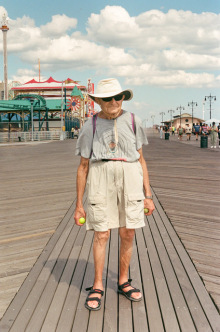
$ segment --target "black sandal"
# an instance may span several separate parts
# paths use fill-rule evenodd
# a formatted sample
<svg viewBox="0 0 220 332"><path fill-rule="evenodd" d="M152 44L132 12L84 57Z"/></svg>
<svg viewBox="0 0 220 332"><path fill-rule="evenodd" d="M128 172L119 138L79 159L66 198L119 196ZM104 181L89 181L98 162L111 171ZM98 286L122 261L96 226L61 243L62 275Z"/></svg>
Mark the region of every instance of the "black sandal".
<svg viewBox="0 0 220 332"><path fill-rule="evenodd" d="M138 302L142 300L142 296L138 299L135 298L131 296L133 293L137 293L141 291L140 290L132 286L131 285L131 283L132 279L127 279L129 280L121 285L118 285L118 293L122 294L123 295L128 299L131 301ZM134 288L128 291L127 292L123 291L123 289L129 287L129 286L133 287Z"/></svg>
<svg viewBox="0 0 220 332"><path fill-rule="evenodd" d="M93 311L95 311L100 310L101 306L101 299L100 299L97 297L88 297L92 294L96 294L95 293L101 294L102 297L104 295L104 291L103 291L99 289L93 289L93 286L90 287L85 289L87 290L85 291L89 291L89 293L87 297L85 302L85 306L88 310ZM90 301L96 301L98 302L98 306L94 308L89 306L88 303Z"/></svg>

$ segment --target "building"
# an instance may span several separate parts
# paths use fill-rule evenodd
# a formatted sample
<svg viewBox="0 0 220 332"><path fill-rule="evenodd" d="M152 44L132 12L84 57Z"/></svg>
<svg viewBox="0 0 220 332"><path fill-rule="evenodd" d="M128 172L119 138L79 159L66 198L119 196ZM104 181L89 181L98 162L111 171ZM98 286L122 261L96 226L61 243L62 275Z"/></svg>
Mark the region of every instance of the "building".
<svg viewBox="0 0 220 332"><path fill-rule="evenodd" d="M75 86L82 91L83 94L85 94L87 90L85 86L79 84L79 82L73 80L69 78L68 78L64 81L57 81L51 77L47 80L42 82L39 82L34 79L31 80L26 83L19 86L15 86L11 88L11 89L14 93L13 97L15 97L19 94L28 94L26 93L34 94L38 94L42 96L46 99L57 98L57 99L61 99L62 95L62 90L64 95L66 93L67 98L71 96L72 91Z"/></svg>
<svg viewBox="0 0 220 332"><path fill-rule="evenodd" d="M173 116L173 118L167 121L164 121L164 125L169 126L167 127L173 126L176 128L177 128L181 125L184 129L187 123L188 124L189 124L191 128L195 123L199 123L199 124L204 122L204 120L198 117L192 117L192 115L188 113L184 113L180 115Z"/></svg>
<svg viewBox="0 0 220 332"><path fill-rule="evenodd" d="M7 130L11 127L18 128L25 131L30 130L31 116L31 100L34 100L33 104L34 130L54 130L61 127L62 121L64 125L64 130L70 131L72 127L80 127L84 122L86 116L91 116L95 112L91 108L91 104L88 102L87 91L86 87L69 78L64 81L57 81L51 77L47 81L39 82L34 79L24 84L16 84L11 87L10 92L11 101L0 101L0 121L2 129ZM25 99L28 104L24 104Z"/></svg>

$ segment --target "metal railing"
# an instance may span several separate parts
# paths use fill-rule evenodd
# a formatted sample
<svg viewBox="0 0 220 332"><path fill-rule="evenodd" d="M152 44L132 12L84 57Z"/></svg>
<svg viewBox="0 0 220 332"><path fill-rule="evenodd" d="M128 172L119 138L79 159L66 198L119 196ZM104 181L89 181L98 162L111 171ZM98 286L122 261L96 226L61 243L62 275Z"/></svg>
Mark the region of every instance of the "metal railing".
<svg viewBox="0 0 220 332"><path fill-rule="evenodd" d="M33 134L33 141L37 141L54 140L64 140L70 138L70 133L68 132L62 132L59 130L55 131L34 131ZM32 141L32 133L30 132L7 132L3 133L0 133L0 143L11 142L25 142Z"/></svg>

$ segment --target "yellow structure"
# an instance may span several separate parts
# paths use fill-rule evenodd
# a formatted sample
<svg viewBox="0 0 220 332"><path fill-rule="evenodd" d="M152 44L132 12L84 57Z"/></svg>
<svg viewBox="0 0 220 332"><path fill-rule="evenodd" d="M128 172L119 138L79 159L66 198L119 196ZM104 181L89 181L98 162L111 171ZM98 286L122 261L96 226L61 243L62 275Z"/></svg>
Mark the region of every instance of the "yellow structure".
<svg viewBox="0 0 220 332"><path fill-rule="evenodd" d="M200 118L195 116L192 119L192 115L188 113L184 113L180 115L173 116L173 119L167 120L169 121L164 121L164 125L167 125L168 127L173 126L177 129L180 125L184 128L186 127L186 124L189 124L191 128L193 125L194 124L199 123L199 124L204 122L204 120Z"/></svg>

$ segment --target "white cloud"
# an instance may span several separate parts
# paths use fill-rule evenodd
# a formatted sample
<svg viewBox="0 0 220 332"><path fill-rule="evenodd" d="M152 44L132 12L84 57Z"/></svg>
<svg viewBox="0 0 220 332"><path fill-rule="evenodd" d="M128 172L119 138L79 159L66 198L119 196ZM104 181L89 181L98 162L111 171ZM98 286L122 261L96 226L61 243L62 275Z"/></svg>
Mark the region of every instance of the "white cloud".
<svg viewBox="0 0 220 332"><path fill-rule="evenodd" d="M61 36L69 30L74 29L76 28L77 24L77 19L68 17L67 16L63 14L64 15L56 15L52 16L52 21L43 26L41 26L41 29L42 35L52 37L59 36L57 37Z"/></svg>
<svg viewBox="0 0 220 332"><path fill-rule="evenodd" d="M23 84L29 81L29 80L34 78L34 79L38 81L39 79L39 73L37 71L29 69L18 69L15 75L12 76L12 81L17 81ZM41 79L41 81L46 80L47 78L42 76Z"/></svg>
<svg viewBox="0 0 220 332"><path fill-rule="evenodd" d="M4 14L6 15L7 18L8 16L8 14L6 9L2 6L0 6L0 17L1 19Z"/></svg>
<svg viewBox="0 0 220 332"><path fill-rule="evenodd" d="M178 50L180 51L174 50L165 50L161 53L164 58L164 63L167 68L172 68L193 69L201 69L199 68L207 69L211 69L218 70L220 67L220 58L216 56L203 54L196 54L188 53L185 51Z"/></svg>
<svg viewBox="0 0 220 332"><path fill-rule="evenodd" d="M188 87L215 87L220 85L220 81L217 73L220 67L220 14L208 13L195 14L189 11L170 10L166 13L159 10L152 10L142 13L136 17L132 17L122 6L106 6L97 14L91 14L87 23L87 33L83 34L77 30L77 18L61 15L54 15L48 23L40 27L36 26L34 20L26 16L9 21L8 44L8 53L13 52L25 62L30 64L37 70L36 60L40 57L42 69L47 70L52 73L61 69L87 70L88 69L123 77L130 83L138 85L146 84L167 87L183 86ZM0 12L5 11L4 7L0 7ZM0 41L0 52L2 46Z"/></svg>
<svg viewBox="0 0 220 332"><path fill-rule="evenodd" d="M140 33L139 28L135 21L135 18L129 16L128 12L123 8L119 6L107 6L98 14L92 14L88 20L88 26L87 30L89 39L113 46L117 46L119 45L124 46L126 43L129 44L135 40L136 35Z"/></svg>
<svg viewBox="0 0 220 332"><path fill-rule="evenodd" d="M106 48L102 46L84 39L76 39L69 36L65 36L58 39L54 39L48 42L47 48L35 50L30 50L22 54L22 60L28 61L33 58L37 58L41 59L42 68L51 68L55 66L59 66L59 68L64 68L68 66L77 67L77 69L93 68L96 69L104 67L108 62L108 66L115 66L123 64L121 63L132 64L136 63L134 58L130 55L124 52L124 50L113 47Z"/></svg>

